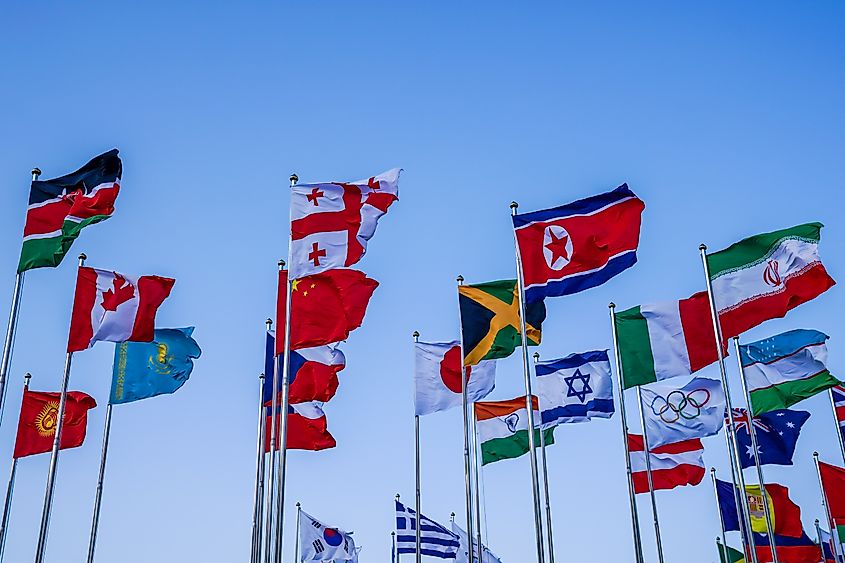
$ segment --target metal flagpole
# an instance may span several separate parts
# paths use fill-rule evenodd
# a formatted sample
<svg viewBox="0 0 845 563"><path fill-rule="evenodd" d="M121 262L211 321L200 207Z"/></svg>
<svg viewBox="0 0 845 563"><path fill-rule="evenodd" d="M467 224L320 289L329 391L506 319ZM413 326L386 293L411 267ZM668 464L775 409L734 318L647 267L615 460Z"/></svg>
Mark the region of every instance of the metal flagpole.
<svg viewBox="0 0 845 563"><path fill-rule="evenodd" d="M257 437L256 470L254 493L254 502L252 528L251 563L259 563L261 550L263 505L264 481L265 453L265 437L266 417L263 396L264 382L265 376L262 372L259 376L259 396Z"/></svg>
<svg viewBox="0 0 845 563"><path fill-rule="evenodd" d="M476 524L476 536L478 547L478 551L477 562L483 563L484 559L483 555L484 551L482 540L482 525L481 508L480 485L480 473L478 457L477 419L474 407L471 412L472 457L475 486L475 499L474 497Z"/></svg>
<svg viewBox="0 0 845 563"><path fill-rule="evenodd" d="M832 538L838 538L835 532L836 526L831 515L829 505L827 499L826 492L824 487L819 462L819 456L818 452L814 452L813 455L814 463L817 471L817 475L820 488L823 507L825 515ZM841 542L839 542L834 539L833 542L833 548L837 559L842 549L836 545Z"/></svg>
<svg viewBox="0 0 845 563"><path fill-rule="evenodd" d="M296 506L297 513L296 530L295 553L295 562L298 563L300 562L300 523L301 503L297 501Z"/></svg>
<svg viewBox="0 0 845 563"><path fill-rule="evenodd" d="M730 389L728 384L724 356L722 333L715 302L706 251L706 244L700 244L699 249L703 266L714 334L721 380L726 399L729 427L726 431L729 441L728 453L730 463L735 467L742 494L749 533L748 539L753 561L757 562L755 545L750 517L750 506L741 465L739 461L739 452L733 432L735 425Z"/></svg>
<svg viewBox="0 0 845 563"><path fill-rule="evenodd" d="M103 487L109 443L112 412L112 403L107 405L99 471L95 497L95 502L93 511L91 532L90 532L87 562L93 563L97 536L102 497Z"/></svg>
<svg viewBox="0 0 845 563"><path fill-rule="evenodd" d="M18 461L18 457L13 457L9 480L7 487L6 495L3 509L2 520L0 524L0 563L3 561L9 521L16 474L16 470ZM28 390L31 374L27 372L24 377L25 381L24 389L24 393Z"/></svg>
<svg viewBox="0 0 845 563"><path fill-rule="evenodd" d="M747 406L748 430L751 441L753 456L758 477L764 509L763 511L769 540L771 546L775 546L775 537L768 499L768 494L765 485L762 467L760 461L756 433L753 423L753 415L752 402L745 375L741 357L739 341L738 337L733 337L741 383ZM779 559L775 549L772 550L773 563L779 563ZM732 427L735 439L736 428ZM741 463L739 463L739 471L742 471Z"/></svg>
<svg viewBox="0 0 845 563"><path fill-rule="evenodd" d="M658 511L653 483L651 467L650 450L645 421L644 411L642 405L641 386L636 387L638 405L642 431L647 480L652 508L653 520L658 556L660 563L664 563L664 559L662 542L659 523Z"/></svg>
<svg viewBox="0 0 845 563"><path fill-rule="evenodd" d="M752 530L750 520L747 516L745 503L743 502L742 495L738 487L738 481L735 468L733 464L729 463L731 474L731 480L739 524L740 531L744 546L751 547L753 539L751 539ZM732 445L729 430L726 424L725 429L725 438L727 451L731 451ZM751 549L752 562L757 563L757 558L756 549Z"/></svg>
<svg viewBox="0 0 845 563"><path fill-rule="evenodd" d="M461 336L461 364L460 368L461 372L462 408L464 452L465 483L467 535L469 539L468 554L468 562L473 563L475 559L472 544L472 539L474 535L473 524L472 497L470 451L469 446L468 411L467 382L466 371L463 361L464 357L463 336ZM464 280L463 276L459 275L456 279L459 286L462 285Z"/></svg>
<svg viewBox="0 0 845 563"><path fill-rule="evenodd" d="M839 423L839 420L837 414L835 402L833 395L833 389L829 387L828 392L835 424L836 428L836 432L838 439L840 447L840 452L843 458L843 461L845 461L845 439L843 439L843 430Z"/></svg>
<svg viewBox="0 0 845 563"><path fill-rule="evenodd" d="M542 412L541 414L540 432L539 434L542 465L544 496L546 519L546 529L548 544L549 562L554 563L554 550L552 526L552 516L551 512L546 449L545 435L542 425ZM536 372L536 364L539 360L540 354L536 351L533 355L535 366L535 374Z"/></svg>
<svg viewBox="0 0 845 563"><path fill-rule="evenodd" d="M613 349L616 372L619 408L626 466L629 498L635 557L636 563L644 563L636 500L632 474L632 469L628 444L628 429L625 406L621 360L618 351L618 338L615 314L615 304L611 301L609 308L612 329Z"/></svg>
<svg viewBox="0 0 845 563"><path fill-rule="evenodd" d="M721 536L724 540L727 544L727 539L724 518L722 513L721 504L719 498L717 483L715 472L715 468L711 467L710 472L711 479L716 503L717 510L719 518Z"/></svg>
<svg viewBox="0 0 845 563"><path fill-rule="evenodd" d="M545 559L544 554L543 531L541 508L535 433L536 429L533 410L533 397L530 368L525 314L526 310L525 292L523 274L523 268L518 244L514 233L515 252L520 323L520 334L521 338L526 397L527 419L529 430L528 434L529 442L529 454L532 483L533 504L535 525L535 535L538 563L544 563ZM514 201L510 205L512 215L516 214L519 205Z"/></svg>
<svg viewBox="0 0 845 563"><path fill-rule="evenodd" d="M819 547L821 551L821 560L825 562L823 542L820 526L820 522L819 519L815 519L814 524L817 536L817 542Z"/></svg>
<svg viewBox="0 0 845 563"><path fill-rule="evenodd" d="M264 532L264 550L263 563L272 563L272 535L274 519L273 503L275 495L276 454L276 447L279 417L278 412L278 394L279 390L278 361L274 355L273 367L273 375L265 374L265 377L272 377L271 418L271 424L269 448L269 463L266 490L266 499L264 503L265 515ZM272 329L273 320L268 318L266 322L266 328L268 332Z"/></svg>
<svg viewBox="0 0 845 563"><path fill-rule="evenodd" d="M2 423L2 419L5 407L6 388L7 376L11 361L15 338L25 272L17 272L16 274L8 324L3 347L2 359L0 362L0 424ZM36 167L31 170L32 181L37 181L41 173L40 169Z"/></svg>
<svg viewBox="0 0 845 563"><path fill-rule="evenodd" d="M419 415L415 415L414 419L415 427L415 512L419 515L421 511L421 468L420 445L420 436ZM419 526L415 526L415 535L416 563L421 563L421 531ZM417 330L412 333L415 344L418 343L420 334Z"/></svg>
<svg viewBox="0 0 845 563"><path fill-rule="evenodd" d="M392 530L391 534L392 544L391 555L391 559L392 563L396 563L396 532Z"/></svg>
<svg viewBox="0 0 845 563"><path fill-rule="evenodd" d="M284 354L282 360L282 396L279 444L279 469L277 475L277 502L276 559L277 563L282 563L283 533L286 463L287 438L289 395L289 384L291 317L292 280L288 274L288 281L286 289L286 300L284 333L285 337L284 346ZM298 182L298 175L292 174L289 179L291 188ZM291 240L289 236L288 258L291 259Z"/></svg>
<svg viewBox="0 0 845 563"><path fill-rule="evenodd" d="M53 442L44 502L35 559L35 563L43 563L46 551L46 545L55 486L55 482L64 418L73 352L67 352L58 409L56 427ZM84 253L79 255L79 267L84 266L86 256Z"/></svg>

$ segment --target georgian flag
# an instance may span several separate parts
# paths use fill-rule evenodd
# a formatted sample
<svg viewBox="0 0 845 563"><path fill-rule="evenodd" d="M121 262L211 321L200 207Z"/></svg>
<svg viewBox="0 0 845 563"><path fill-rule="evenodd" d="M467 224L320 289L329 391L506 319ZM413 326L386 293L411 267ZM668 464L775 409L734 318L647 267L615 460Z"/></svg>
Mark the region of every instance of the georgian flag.
<svg viewBox="0 0 845 563"><path fill-rule="evenodd" d="M326 525L303 511L299 512L300 545L302 550L301 561L352 561L357 562L357 551L351 534Z"/></svg>
<svg viewBox="0 0 845 563"><path fill-rule="evenodd" d="M79 266L68 343L68 352L80 351L88 348L98 341L122 342L127 341L150 342L154 339L155 318L158 308L169 295L176 280L157 276L133 277L111 271Z"/></svg>
<svg viewBox="0 0 845 563"><path fill-rule="evenodd" d="M462 401L461 358L460 341L433 343L419 342L415 344L415 415L424 415L453 408L460 405ZM464 368L468 377L467 386L467 397L468 403L479 401L488 395L495 388L495 360L485 360L475 365Z"/></svg>
<svg viewBox="0 0 845 563"><path fill-rule="evenodd" d="M374 235L378 220L398 198L398 183L401 170L397 168L367 179L348 184L337 182L293 185L291 196L291 257L290 274L292 278L298 278L332 269L351 266L358 262L365 253L367 241Z"/></svg>

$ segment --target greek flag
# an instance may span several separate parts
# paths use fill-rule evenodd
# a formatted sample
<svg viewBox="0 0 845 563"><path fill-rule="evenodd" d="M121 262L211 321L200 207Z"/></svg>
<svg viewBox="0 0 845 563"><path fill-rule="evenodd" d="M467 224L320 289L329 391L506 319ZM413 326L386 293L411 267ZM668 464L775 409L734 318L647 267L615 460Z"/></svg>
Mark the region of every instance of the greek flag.
<svg viewBox="0 0 845 563"><path fill-rule="evenodd" d="M421 533L421 554L423 555L445 559L455 559L460 545L458 536L439 524L421 515L420 529ZM405 506L397 500L396 504L397 554L416 554L416 536L417 516L415 511Z"/></svg>

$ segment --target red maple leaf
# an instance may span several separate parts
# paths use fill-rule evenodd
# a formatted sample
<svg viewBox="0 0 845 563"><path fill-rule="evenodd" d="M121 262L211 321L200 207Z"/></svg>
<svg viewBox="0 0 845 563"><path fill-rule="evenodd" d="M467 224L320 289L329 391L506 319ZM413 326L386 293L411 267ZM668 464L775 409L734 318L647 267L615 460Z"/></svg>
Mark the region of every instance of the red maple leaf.
<svg viewBox="0 0 845 563"><path fill-rule="evenodd" d="M113 282L113 287L103 293L103 298L102 307L107 311L116 311L121 304L134 298L135 292L135 287L119 274L115 274Z"/></svg>

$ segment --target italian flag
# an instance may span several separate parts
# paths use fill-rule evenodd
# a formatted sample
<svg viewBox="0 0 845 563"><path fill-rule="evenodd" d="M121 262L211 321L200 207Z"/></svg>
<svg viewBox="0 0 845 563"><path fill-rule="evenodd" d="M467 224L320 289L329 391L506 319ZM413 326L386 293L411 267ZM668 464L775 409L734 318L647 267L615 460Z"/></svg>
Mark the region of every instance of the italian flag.
<svg viewBox="0 0 845 563"><path fill-rule="evenodd" d="M528 412L526 406L526 398L522 396L508 401L488 402L476 402L474 405L477 422L477 436L480 443L482 455L482 465L505 459L518 458L529 451L529 437ZM541 419L536 396L532 398L535 424L539 424ZM553 428L544 430L544 438L547 445L554 443ZM535 447L540 446L540 428L534 428Z"/></svg>
<svg viewBox="0 0 845 563"><path fill-rule="evenodd" d="M823 487L823 491L840 543L845 543L845 469L832 465L823 462L819 462L819 470Z"/></svg>
<svg viewBox="0 0 845 563"><path fill-rule="evenodd" d="M743 240L722 251L708 255L707 259L715 304L719 315L723 338L735 337L767 320L785 316L787 312L801 304L813 299L834 285L834 281L827 273L819 257L818 248L822 223L808 223L787 229L755 236Z"/></svg>

